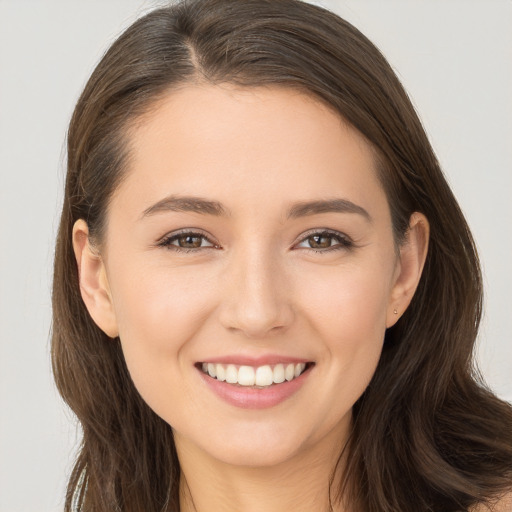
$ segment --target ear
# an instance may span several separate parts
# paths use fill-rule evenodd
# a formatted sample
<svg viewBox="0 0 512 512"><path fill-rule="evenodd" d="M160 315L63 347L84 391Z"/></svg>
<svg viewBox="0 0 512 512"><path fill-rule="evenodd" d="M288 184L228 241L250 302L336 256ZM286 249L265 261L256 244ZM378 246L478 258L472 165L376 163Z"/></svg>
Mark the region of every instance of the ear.
<svg viewBox="0 0 512 512"><path fill-rule="evenodd" d="M406 235L406 239L400 248L399 260L397 264L397 269L388 307L387 316L386 327L393 326L410 304L419 282L427 255L429 235L429 224L427 218L421 213L416 212L411 215L408 231Z"/></svg>
<svg viewBox="0 0 512 512"><path fill-rule="evenodd" d="M111 294L104 263L99 253L92 245L89 239L89 232L87 224L84 220L80 219L75 222L72 235L74 252L78 267L79 281L81 295L90 315L99 328L105 332L109 337L114 338L119 335Z"/></svg>

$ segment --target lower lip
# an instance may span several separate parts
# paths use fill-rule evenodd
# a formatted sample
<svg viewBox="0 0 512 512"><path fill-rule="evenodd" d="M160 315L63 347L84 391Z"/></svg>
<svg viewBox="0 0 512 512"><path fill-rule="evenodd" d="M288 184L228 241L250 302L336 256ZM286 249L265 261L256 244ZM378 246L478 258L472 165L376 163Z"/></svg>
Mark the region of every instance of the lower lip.
<svg viewBox="0 0 512 512"><path fill-rule="evenodd" d="M298 377L290 381L286 381L280 384L275 384L268 387L260 389L230 384L211 377L198 369L199 372L204 381L215 394L228 403L242 409L262 409L274 407L288 399L300 389L308 377L312 368L308 368Z"/></svg>

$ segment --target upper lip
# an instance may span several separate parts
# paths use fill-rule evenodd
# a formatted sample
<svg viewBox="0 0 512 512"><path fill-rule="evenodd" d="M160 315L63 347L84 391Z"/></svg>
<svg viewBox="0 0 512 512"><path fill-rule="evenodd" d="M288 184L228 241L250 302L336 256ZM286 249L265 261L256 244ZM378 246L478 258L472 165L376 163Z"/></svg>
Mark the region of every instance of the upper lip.
<svg viewBox="0 0 512 512"><path fill-rule="evenodd" d="M204 363L231 364L239 366L247 366L258 367L267 365L307 363L312 361L307 359L289 356L273 354L269 354L255 357L253 356L233 355L219 356L207 358L199 362Z"/></svg>

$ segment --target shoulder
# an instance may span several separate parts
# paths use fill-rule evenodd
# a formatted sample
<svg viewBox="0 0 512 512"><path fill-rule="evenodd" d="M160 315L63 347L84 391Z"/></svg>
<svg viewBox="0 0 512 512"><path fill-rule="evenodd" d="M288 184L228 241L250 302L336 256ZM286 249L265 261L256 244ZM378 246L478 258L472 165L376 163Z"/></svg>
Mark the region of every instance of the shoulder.
<svg viewBox="0 0 512 512"><path fill-rule="evenodd" d="M498 500L492 502L487 505L479 505L471 509L470 512L512 512L512 490Z"/></svg>

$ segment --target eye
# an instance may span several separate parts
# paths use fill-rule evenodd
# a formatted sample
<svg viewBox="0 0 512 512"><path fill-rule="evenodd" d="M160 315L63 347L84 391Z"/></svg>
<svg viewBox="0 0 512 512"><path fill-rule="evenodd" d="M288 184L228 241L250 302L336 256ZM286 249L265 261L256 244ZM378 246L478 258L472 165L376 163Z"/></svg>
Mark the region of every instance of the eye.
<svg viewBox="0 0 512 512"><path fill-rule="evenodd" d="M323 252L323 253L331 251L352 248L354 244L350 238L342 233L328 230L314 232L310 233L296 246L299 247L309 249L318 252Z"/></svg>
<svg viewBox="0 0 512 512"><path fill-rule="evenodd" d="M165 247L177 251L184 251L186 252L195 251L206 248L218 248L218 246L205 235L203 233L187 231L184 231L169 235L160 240L157 245L161 247Z"/></svg>

